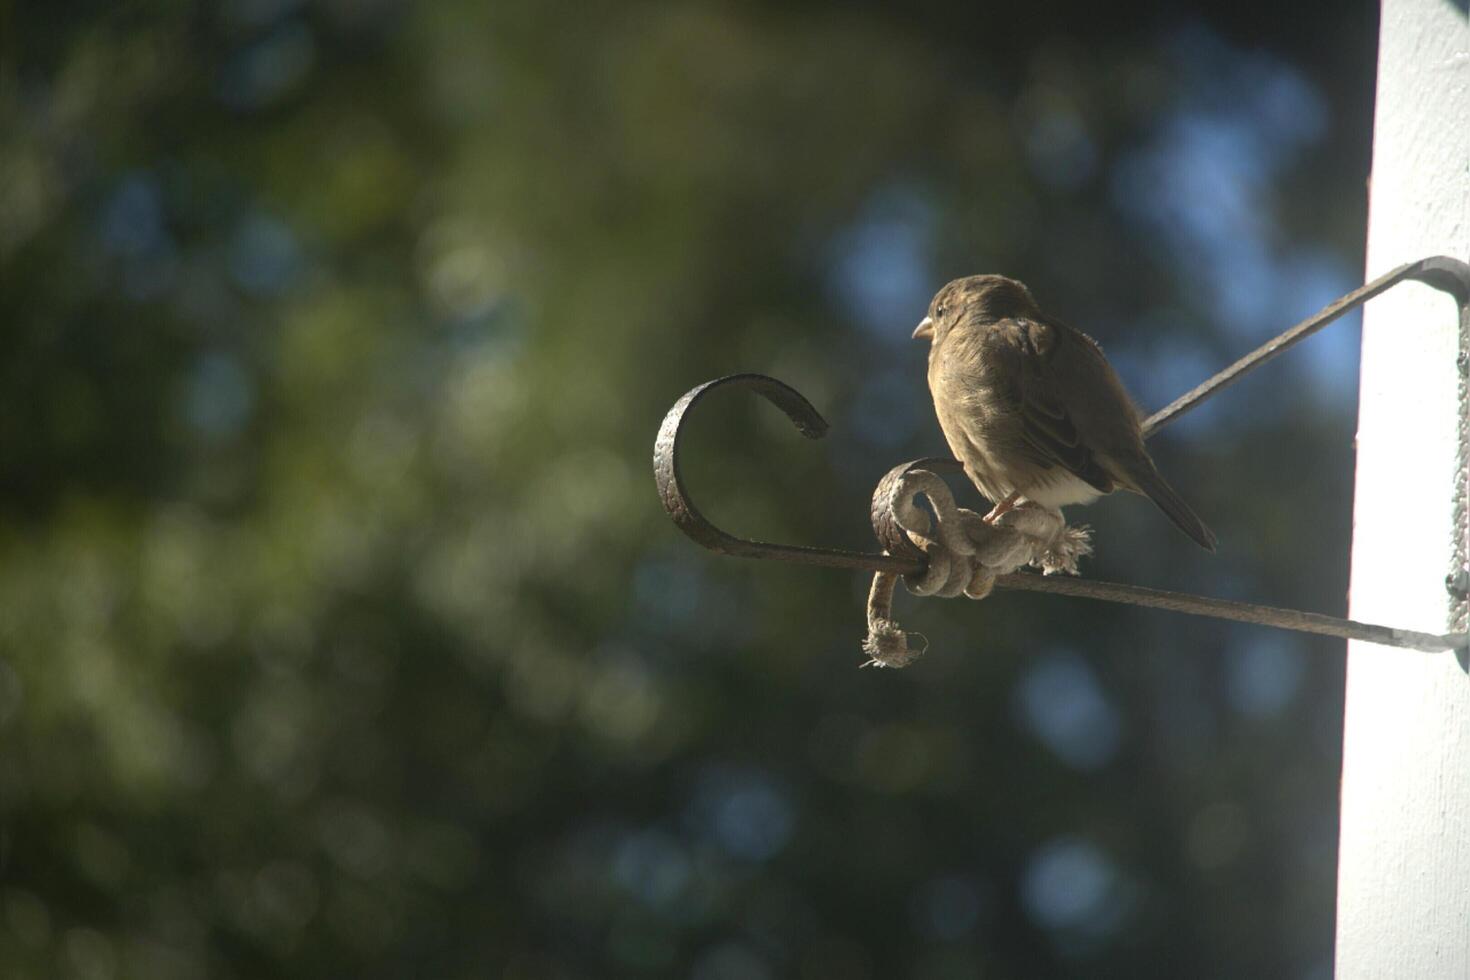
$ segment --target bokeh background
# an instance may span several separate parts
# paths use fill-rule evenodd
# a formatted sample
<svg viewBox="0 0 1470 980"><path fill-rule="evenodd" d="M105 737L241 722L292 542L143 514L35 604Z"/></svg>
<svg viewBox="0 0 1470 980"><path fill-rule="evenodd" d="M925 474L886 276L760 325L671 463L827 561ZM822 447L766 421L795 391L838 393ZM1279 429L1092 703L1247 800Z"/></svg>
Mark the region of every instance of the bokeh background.
<svg viewBox="0 0 1470 980"><path fill-rule="evenodd" d="M552 0L272 0L8 3L0 8L0 968L4 978L919 978L1331 976L1342 643L1063 598L1001 593L984 602L900 599L898 614L932 649L907 671L859 670L865 580L850 573L717 558L682 538L658 508L648 460L662 413L696 382L740 370L767 371L803 390L834 425L822 443L803 441L776 411L736 392L711 399L694 420L687 474L705 510L728 528L781 541L868 548L867 496L891 464L944 450L910 332L937 286L955 275L998 270L1028 281L1045 308L1099 338L1145 408L1153 408L1361 280L1377 12L1367 3L1153 5ZM1347 577L1357 334L1340 324L1158 437L1159 463L1222 538L1206 556L1136 497L1088 509L1098 548L1087 575L1341 613Z"/></svg>

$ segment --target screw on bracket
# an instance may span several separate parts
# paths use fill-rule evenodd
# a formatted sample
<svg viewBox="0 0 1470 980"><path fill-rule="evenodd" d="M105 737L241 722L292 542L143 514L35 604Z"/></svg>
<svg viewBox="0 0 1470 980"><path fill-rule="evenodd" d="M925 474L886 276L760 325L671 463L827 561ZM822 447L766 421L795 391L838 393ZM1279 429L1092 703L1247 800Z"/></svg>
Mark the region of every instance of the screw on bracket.
<svg viewBox="0 0 1470 980"><path fill-rule="evenodd" d="M1470 597L1470 569L1463 568L1458 571L1445 575L1445 586L1450 595L1459 600L1465 600Z"/></svg>

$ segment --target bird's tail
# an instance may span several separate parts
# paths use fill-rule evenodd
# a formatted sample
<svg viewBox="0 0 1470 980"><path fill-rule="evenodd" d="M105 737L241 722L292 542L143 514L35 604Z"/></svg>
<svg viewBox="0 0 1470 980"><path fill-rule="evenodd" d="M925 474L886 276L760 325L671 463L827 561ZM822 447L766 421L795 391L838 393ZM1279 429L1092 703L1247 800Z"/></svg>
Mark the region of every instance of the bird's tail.
<svg viewBox="0 0 1470 980"><path fill-rule="evenodd" d="M1137 486L1138 491L1152 500L1165 515L1181 530L1202 547L1212 552L1216 549L1216 538L1214 534L1165 480L1151 462L1146 462L1129 475Z"/></svg>

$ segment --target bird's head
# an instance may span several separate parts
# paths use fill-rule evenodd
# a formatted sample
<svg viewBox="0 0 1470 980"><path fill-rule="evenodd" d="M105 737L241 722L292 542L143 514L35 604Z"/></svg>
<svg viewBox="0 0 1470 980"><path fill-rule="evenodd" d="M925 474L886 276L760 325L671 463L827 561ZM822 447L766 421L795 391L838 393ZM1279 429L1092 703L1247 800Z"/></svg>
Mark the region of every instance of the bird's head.
<svg viewBox="0 0 1470 980"><path fill-rule="evenodd" d="M928 338L934 343L940 342L954 329L983 324L1010 317L1022 316L1039 317L1040 311L1026 286L1019 281L998 275L976 275L953 280L940 289L931 302L927 315L913 332L913 339Z"/></svg>

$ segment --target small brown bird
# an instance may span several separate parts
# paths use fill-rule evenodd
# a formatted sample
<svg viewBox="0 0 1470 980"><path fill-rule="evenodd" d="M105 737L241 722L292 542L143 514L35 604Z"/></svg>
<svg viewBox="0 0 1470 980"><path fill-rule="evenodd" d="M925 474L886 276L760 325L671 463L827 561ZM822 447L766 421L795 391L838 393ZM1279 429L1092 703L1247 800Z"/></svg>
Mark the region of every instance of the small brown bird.
<svg viewBox="0 0 1470 980"><path fill-rule="evenodd" d="M1144 446L1139 413L1099 346L1089 337L1044 315L1023 283L998 275L982 275L953 280L939 291L912 336L931 339L928 379L937 415L948 444L977 488L996 505L986 518L991 521L1026 500L1056 511L1069 504L1084 504L1120 488L1149 497L1182 531L1204 548L1214 551L1216 537L1161 476Z"/></svg>

